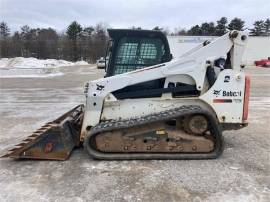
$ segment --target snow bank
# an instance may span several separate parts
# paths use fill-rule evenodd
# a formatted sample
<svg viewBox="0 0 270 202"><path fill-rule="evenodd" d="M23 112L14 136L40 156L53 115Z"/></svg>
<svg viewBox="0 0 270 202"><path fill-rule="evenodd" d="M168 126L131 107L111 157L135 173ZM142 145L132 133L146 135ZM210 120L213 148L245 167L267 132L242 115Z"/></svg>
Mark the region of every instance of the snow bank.
<svg viewBox="0 0 270 202"><path fill-rule="evenodd" d="M3 78L24 77L22 78L41 77L45 77L60 76L64 74L60 71L60 67L65 67L77 65L89 65L87 62L83 61L79 61L75 62L75 63L63 60L50 59L42 60L34 58L29 58L18 57L14 58L4 58L0 59L0 77Z"/></svg>
<svg viewBox="0 0 270 202"><path fill-rule="evenodd" d="M18 57L14 58L4 58L0 59L0 68L55 68L64 66L83 65L88 65L88 63L84 61L80 61L76 62L75 63L63 60L49 59L41 60L43 59L29 58Z"/></svg>
<svg viewBox="0 0 270 202"><path fill-rule="evenodd" d="M73 64L75 65L88 65L90 64L85 61L78 61Z"/></svg>

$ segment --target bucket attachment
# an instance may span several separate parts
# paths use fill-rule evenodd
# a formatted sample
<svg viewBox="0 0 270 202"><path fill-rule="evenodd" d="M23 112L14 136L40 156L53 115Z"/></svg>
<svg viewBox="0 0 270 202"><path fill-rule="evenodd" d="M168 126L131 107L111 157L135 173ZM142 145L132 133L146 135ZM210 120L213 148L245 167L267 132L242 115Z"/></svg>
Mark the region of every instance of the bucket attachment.
<svg viewBox="0 0 270 202"><path fill-rule="evenodd" d="M1 157L9 157L19 159L33 159L56 160L66 160L70 155L74 147L80 145L80 132L82 123L83 113L83 105L79 105L74 108L55 120L44 125L39 129L29 136L19 144L17 145L6 154Z"/></svg>

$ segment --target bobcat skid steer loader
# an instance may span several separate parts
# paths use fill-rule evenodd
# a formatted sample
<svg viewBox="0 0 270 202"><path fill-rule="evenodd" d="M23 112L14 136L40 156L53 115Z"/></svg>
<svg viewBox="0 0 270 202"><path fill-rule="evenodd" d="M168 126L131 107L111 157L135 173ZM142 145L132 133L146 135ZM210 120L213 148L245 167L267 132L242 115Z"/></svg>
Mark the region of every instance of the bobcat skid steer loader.
<svg viewBox="0 0 270 202"><path fill-rule="evenodd" d="M83 146L90 156L96 159L118 160L131 159L208 159L217 158L223 151L222 131L227 130L239 129L247 126L250 81L249 77L244 74L241 60L247 40L247 34L237 31L232 31L218 38L210 43L203 43L180 57L172 59L167 39L163 33L158 31L140 30L111 29L107 31L111 39L107 50L108 64L106 64L106 74L104 78L88 82L85 86L86 104L78 106L55 120L46 124L8 152L4 157L10 157L18 159L39 159L62 160L67 159L74 148Z"/></svg>

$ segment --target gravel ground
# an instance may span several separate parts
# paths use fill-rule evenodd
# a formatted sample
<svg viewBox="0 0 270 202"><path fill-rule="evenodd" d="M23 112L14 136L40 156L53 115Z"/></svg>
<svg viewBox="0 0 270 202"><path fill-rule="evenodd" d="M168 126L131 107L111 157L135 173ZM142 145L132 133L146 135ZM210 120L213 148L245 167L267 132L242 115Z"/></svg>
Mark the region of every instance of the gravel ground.
<svg viewBox="0 0 270 202"><path fill-rule="evenodd" d="M0 159L0 201L103 201L216 201L270 201L270 127L269 123L270 117L270 69L251 67L246 69L252 76L252 84L250 106L250 126L238 131L225 132L225 149L223 155L217 160L183 161L95 161L89 158L82 148L75 150L69 160L64 162L50 161L18 161L7 159ZM4 154L5 150L21 140L44 123L55 118L77 104L84 102L83 90L82 85L88 80L102 77L104 70L97 70L86 66L82 67L65 68L65 76L50 78L36 78L32 79L20 78L0 79L0 111L1 115L0 124L0 154Z"/></svg>

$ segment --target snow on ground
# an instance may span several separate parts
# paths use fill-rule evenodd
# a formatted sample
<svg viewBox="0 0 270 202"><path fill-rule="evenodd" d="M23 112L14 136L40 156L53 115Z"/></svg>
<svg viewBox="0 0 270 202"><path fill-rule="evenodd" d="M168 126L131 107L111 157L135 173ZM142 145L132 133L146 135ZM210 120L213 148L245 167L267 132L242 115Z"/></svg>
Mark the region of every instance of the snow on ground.
<svg viewBox="0 0 270 202"><path fill-rule="evenodd" d="M16 58L4 58L0 59L0 78L5 78L22 77L26 78L37 77L47 77L60 76L64 74L61 71L60 67L65 67L79 65L89 65L87 62L83 61L71 62L63 60L49 59L45 59L45 60L33 58L32 57L28 58L18 57L14 57Z"/></svg>
<svg viewBox="0 0 270 202"><path fill-rule="evenodd" d="M40 77L38 78L50 77L61 76L65 73L60 72L58 69L44 69L40 68L42 69L12 69L6 70L8 69L2 70L0 70L0 78L33 78Z"/></svg>
<svg viewBox="0 0 270 202"><path fill-rule="evenodd" d="M16 57L14 58L4 58L0 59L0 68L9 68L7 69L14 68L54 68L66 66L81 65L88 65L88 63L84 61L79 61L75 62L75 63L63 60L49 59L40 59L29 57L31 58Z"/></svg>
<svg viewBox="0 0 270 202"><path fill-rule="evenodd" d="M78 61L73 64L75 65L88 65L90 64L85 61Z"/></svg>

